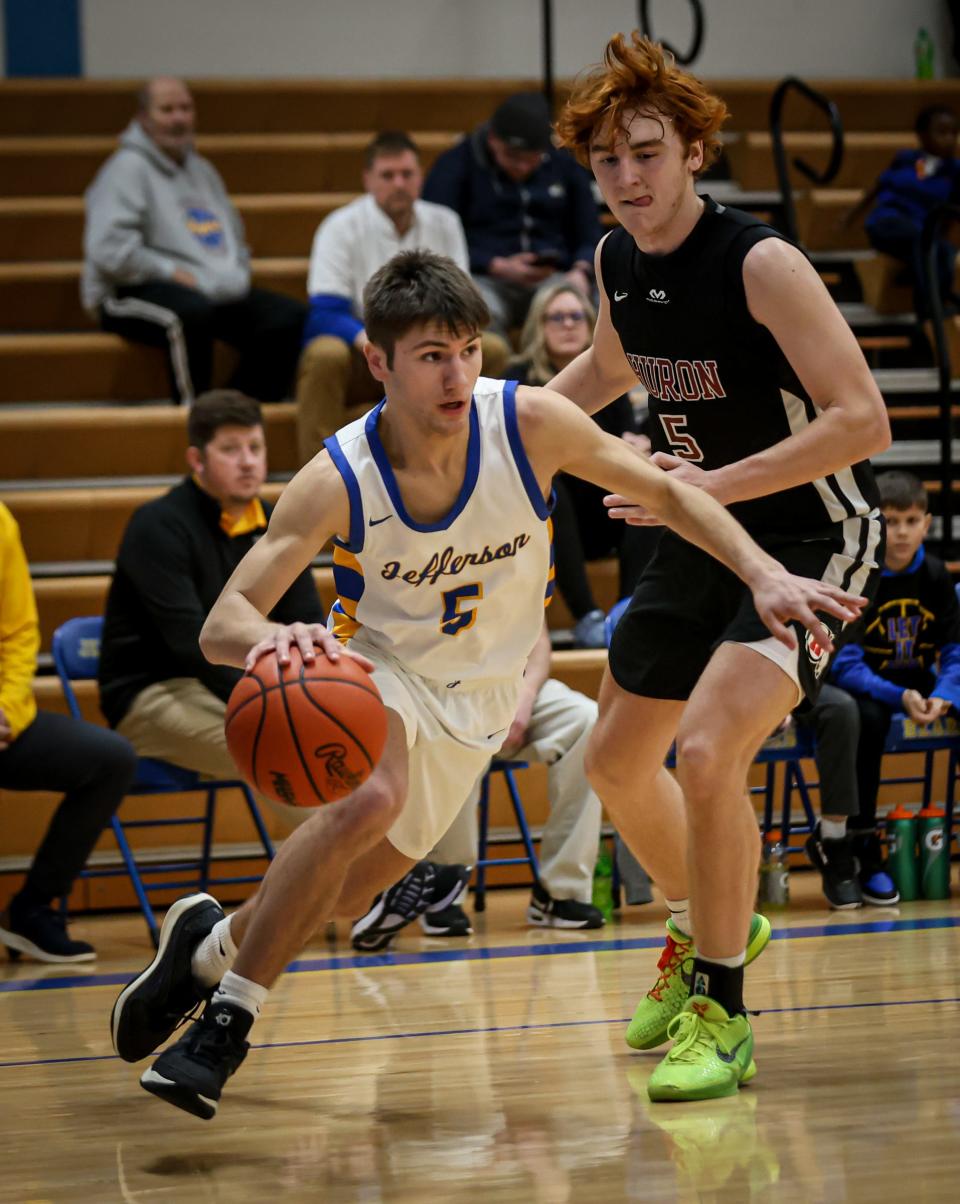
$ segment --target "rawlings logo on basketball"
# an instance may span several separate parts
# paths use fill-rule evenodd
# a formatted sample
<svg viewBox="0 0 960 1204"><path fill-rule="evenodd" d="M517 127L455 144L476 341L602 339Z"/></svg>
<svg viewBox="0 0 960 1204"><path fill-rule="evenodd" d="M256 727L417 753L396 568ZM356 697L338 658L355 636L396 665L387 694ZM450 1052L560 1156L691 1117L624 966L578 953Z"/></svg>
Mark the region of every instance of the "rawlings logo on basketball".
<svg viewBox="0 0 960 1204"><path fill-rule="evenodd" d="M814 670L814 675L818 680L826 669L829 658L827 650L820 645L811 632L807 632L805 640L805 648Z"/></svg>
<svg viewBox="0 0 960 1204"><path fill-rule="evenodd" d="M350 769L346 762L347 748L343 744L335 743L330 743L317 747L314 751L314 757L324 762L324 770L329 781L346 788L341 792L345 793L356 789L365 779Z"/></svg>
<svg viewBox="0 0 960 1204"><path fill-rule="evenodd" d="M276 770L271 770L270 773L271 782L273 787L274 795L278 800L291 805L296 805L296 796L288 778L282 771Z"/></svg>

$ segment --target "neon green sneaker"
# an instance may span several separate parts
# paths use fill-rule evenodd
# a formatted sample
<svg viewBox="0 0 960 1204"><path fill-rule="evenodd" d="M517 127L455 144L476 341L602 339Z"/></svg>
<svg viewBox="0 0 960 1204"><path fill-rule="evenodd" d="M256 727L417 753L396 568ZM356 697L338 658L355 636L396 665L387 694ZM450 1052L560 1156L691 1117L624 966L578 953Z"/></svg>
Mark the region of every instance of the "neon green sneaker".
<svg viewBox="0 0 960 1204"><path fill-rule="evenodd" d="M736 1094L739 1086L756 1076L756 1066L753 1060L753 1033L746 1015L729 1016L723 1007L705 995L696 995L689 998L683 1009L670 1023L667 1035L676 1042L652 1073L646 1087L651 1101L689 1101L719 1098Z"/></svg>
<svg viewBox="0 0 960 1204"><path fill-rule="evenodd" d="M692 980L692 966L696 953L692 939L684 934L668 919L666 923L667 933L665 946L658 963L658 977L653 987L639 1003L625 1034L626 1043L633 1049L642 1050L654 1048L668 1040L667 1029L673 1018L679 1014L688 999ZM746 951L745 964L751 963L762 951L770 940L771 930L769 919L756 912L752 918Z"/></svg>

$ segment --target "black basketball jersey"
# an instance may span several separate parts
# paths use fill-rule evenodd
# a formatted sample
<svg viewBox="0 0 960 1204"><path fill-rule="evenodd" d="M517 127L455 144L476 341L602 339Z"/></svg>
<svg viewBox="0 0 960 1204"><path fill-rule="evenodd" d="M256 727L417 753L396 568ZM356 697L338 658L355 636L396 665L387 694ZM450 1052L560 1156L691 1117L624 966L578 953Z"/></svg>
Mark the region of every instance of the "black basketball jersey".
<svg viewBox="0 0 960 1204"><path fill-rule="evenodd" d="M747 253L759 240L782 235L750 215L707 199L700 219L686 240L673 252L660 256L641 253L628 231L619 227L608 236L601 250L601 270L613 323L627 358L650 397L650 436L654 451L664 451L712 469L743 459L794 435L816 417L816 409L771 333L751 316L746 303L742 266ZM879 503L870 466L866 460L840 472L782 492L730 505L730 511L755 535L812 535L843 520L870 513Z"/></svg>

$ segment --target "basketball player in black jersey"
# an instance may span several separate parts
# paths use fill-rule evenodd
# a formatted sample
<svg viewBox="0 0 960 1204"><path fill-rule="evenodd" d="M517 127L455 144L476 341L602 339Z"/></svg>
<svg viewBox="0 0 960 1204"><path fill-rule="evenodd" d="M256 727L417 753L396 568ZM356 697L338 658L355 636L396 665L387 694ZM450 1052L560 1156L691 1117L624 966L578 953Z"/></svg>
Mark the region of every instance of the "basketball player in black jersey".
<svg viewBox="0 0 960 1204"><path fill-rule="evenodd" d="M611 39L602 64L578 80L557 124L561 139L592 172L619 227L598 246L595 266L602 305L594 344L550 383L591 413L640 381L649 392L654 463L726 504L761 544L790 570L870 596L882 561L882 526L868 458L890 444L883 400L851 332L807 258L769 225L696 194L694 179L715 157L726 106L636 33ZM675 1044L650 1077L651 1099L683 1101L732 1094L755 1073L752 1033L742 1005L743 967L769 940L769 923L752 913L759 851L758 825L746 792L747 772L762 742L804 695L815 697L829 654L799 628L792 651L768 636L742 586L730 573L672 532L666 532L613 637L588 764L591 781L633 850L660 886L672 911L657 983L638 1007L626 1039L635 1048L649 1049L673 1036ZM647 525L657 518L611 495L611 515ZM672 742L678 751L676 781L662 767Z"/></svg>

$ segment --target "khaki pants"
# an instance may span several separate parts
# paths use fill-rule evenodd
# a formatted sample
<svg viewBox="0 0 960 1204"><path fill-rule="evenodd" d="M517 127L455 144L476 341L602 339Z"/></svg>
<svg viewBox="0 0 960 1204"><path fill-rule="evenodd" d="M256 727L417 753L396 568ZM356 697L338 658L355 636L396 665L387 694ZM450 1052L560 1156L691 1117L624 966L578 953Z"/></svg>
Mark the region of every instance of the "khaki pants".
<svg viewBox="0 0 960 1204"><path fill-rule="evenodd" d="M588 783L584 770L584 753L597 716L597 703L553 678L543 684L535 701L525 746L513 754L517 759L546 764L550 814L544 826L539 856L541 882L551 897L590 903L601 827L601 804ZM445 863L473 865L477 857L478 839L477 813L479 781L459 814L429 856L431 860Z"/></svg>
<svg viewBox="0 0 960 1204"><path fill-rule="evenodd" d="M322 449L323 440L379 402L383 395L383 386L370 375L363 354L335 336L322 335L310 341L302 351L298 367L296 389L298 450L300 463L304 464ZM496 334L486 331L481 338L484 375L499 379L505 369L510 352L508 345Z"/></svg>
<svg viewBox="0 0 960 1204"><path fill-rule="evenodd" d="M198 680L191 678L174 678L147 687L139 693L116 730L130 741L139 756L157 758L215 779L238 780L241 775L228 750L224 730L225 704ZM294 827L309 817L312 809L290 807L255 793L258 801L290 827Z"/></svg>

